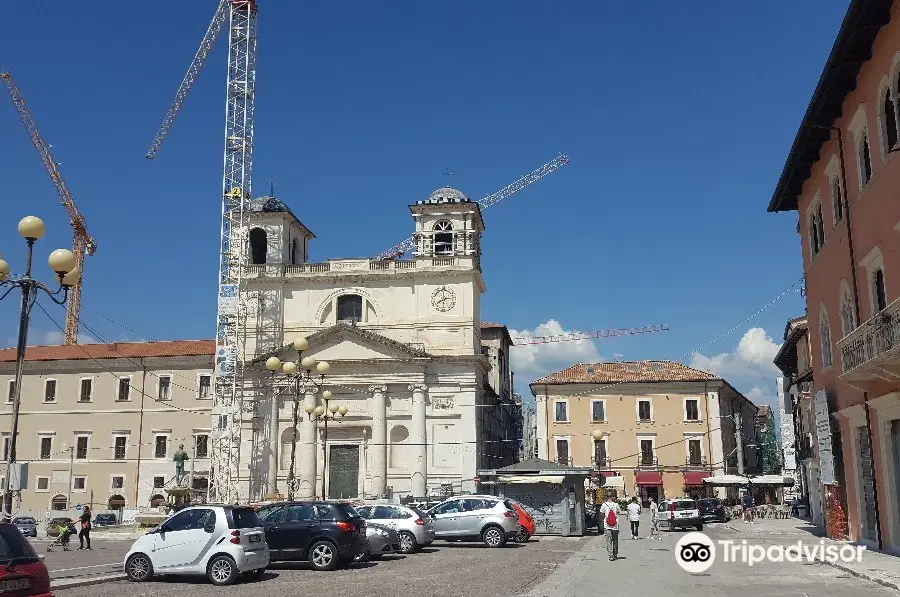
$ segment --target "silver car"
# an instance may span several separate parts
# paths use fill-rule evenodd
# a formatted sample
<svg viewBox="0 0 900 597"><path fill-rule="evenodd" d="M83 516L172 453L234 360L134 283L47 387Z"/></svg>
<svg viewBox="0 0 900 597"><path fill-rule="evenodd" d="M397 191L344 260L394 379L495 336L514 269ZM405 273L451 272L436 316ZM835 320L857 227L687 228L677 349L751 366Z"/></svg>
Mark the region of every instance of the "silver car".
<svg viewBox="0 0 900 597"><path fill-rule="evenodd" d="M494 496L480 495L468 495L449 498L428 512L434 519L436 538L448 540L481 540L487 547L502 547L520 531L517 514L511 502Z"/></svg>
<svg viewBox="0 0 900 597"><path fill-rule="evenodd" d="M414 553L423 547L430 545L435 539L434 521L427 515L410 507L394 505L376 504L366 504L355 507L358 513L369 522L386 526L396 529L399 535L400 547L398 551L404 554Z"/></svg>
<svg viewBox="0 0 900 597"><path fill-rule="evenodd" d="M367 521L366 524L366 535L368 546L366 552L357 557L354 561L364 561L381 559L385 555L400 552L400 541L397 530L385 525Z"/></svg>
<svg viewBox="0 0 900 597"><path fill-rule="evenodd" d="M12 522L24 536L37 538L37 523L35 519L31 517L17 517L12 520Z"/></svg>

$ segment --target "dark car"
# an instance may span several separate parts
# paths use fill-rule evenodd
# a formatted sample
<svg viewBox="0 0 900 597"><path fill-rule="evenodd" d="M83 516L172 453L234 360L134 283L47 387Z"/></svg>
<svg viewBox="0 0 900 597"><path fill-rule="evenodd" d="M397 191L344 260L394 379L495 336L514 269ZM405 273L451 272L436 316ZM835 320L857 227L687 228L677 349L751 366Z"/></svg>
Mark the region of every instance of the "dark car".
<svg viewBox="0 0 900 597"><path fill-rule="evenodd" d="M721 499L715 498L707 498L705 499L700 499L698 503L698 507L701 516L704 521L714 521L723 523L729 521L729 515L728 511Z"/></svg>
<svg viewBox="0 0 900 597"><path fill-rule="evenodd" d="M260 508L259 515L264 525L271 561L308 561L315 570L332 570L353 560L368 551L365 521L351 505L339 502L302 501L269 504Z"/></svg>
<svg viewBox="0 0 900 597"><path fill-rule="evenodd" d="M48 570L43 562L16 526L10 523L0 523L0 594L7 595L11 597L52 597Z"/></svg>
<svg viewBox="0 0 900 597"><path fill-rule="evenodd" d="M16 526L23 535L27 537L37 537L37 521L32 517L17 517L12 520L12 524Z"/></svg>
<svg viewBox="0 0 900 597"><path fill-rule="evenodd" d="M119 524L118 518L116 514L112 513L102 513L96 515L93 521L93 526L110 526Z"/></svg>

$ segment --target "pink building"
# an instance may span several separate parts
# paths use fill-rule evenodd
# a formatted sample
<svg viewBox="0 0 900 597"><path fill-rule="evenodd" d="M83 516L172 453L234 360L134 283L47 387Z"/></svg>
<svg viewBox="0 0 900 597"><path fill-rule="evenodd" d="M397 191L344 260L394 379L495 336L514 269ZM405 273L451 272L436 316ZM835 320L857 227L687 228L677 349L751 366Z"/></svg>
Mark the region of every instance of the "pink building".
<svg viewBox="0 0 900 597"><path fill-rule="evenodd" d="M844 494L848 535L853 540L900 555L900 155L896 154L900 116L900 4L887 0L852 0L836 41L798 131L768 211L798 211L802 258L806 275L807 311L813 366L813 394L824 391L831 416L836 488L824 488L825 494Z"/></svg>

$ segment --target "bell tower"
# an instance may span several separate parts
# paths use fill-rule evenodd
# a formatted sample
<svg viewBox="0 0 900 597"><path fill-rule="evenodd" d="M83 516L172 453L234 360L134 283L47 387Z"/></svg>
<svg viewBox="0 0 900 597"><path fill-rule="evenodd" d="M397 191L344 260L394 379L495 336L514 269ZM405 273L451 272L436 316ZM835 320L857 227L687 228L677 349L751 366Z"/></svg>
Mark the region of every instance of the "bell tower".
<svg viewBox="0 0 900 597"><path fill-rule="evenodd" d="M432 192L428 198L410 206L415 225L415 248L413 253L416 258L432 258L434 265L445 265L440 260L448 260L447 265L453 265L457 257L469 258L474 268L480 270L480 241L484 226L479 204L468 199L461 191L448 187L443 187Z"/></svg>

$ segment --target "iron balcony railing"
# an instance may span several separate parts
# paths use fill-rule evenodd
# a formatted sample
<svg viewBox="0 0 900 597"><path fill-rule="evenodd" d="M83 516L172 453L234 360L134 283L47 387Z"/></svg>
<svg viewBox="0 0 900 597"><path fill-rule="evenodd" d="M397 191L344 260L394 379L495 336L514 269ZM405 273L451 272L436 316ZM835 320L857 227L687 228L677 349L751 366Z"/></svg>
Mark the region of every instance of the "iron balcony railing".
<svg viewBox="0 0 900 597"><path fill-rule="evenodd" d="M893 302L883 310L851 332L837 344L841 356L843 371L847 373L890 351L900 345L900 299Z"/></svg>
<svg viewBox="0 0 900 597"><path fill-rule="evenodd" d="M637 466L640 468L658 467L658 457L651 455L643 454L638 458L638 462Z"/></svg>
<svg viewBox="0 0 900 597"><path fill-rule="evenodd" d="M706 467L708 463L706 457L687 457L685 463L686 466L691 467Z"/></svg>
<svg viewBox="0 0 900 597"><path fill-rule="evenodd" d="M595 467L599 470L609 470L612 466L612 459L607 456L605 457L595 457Z"/></svg>

